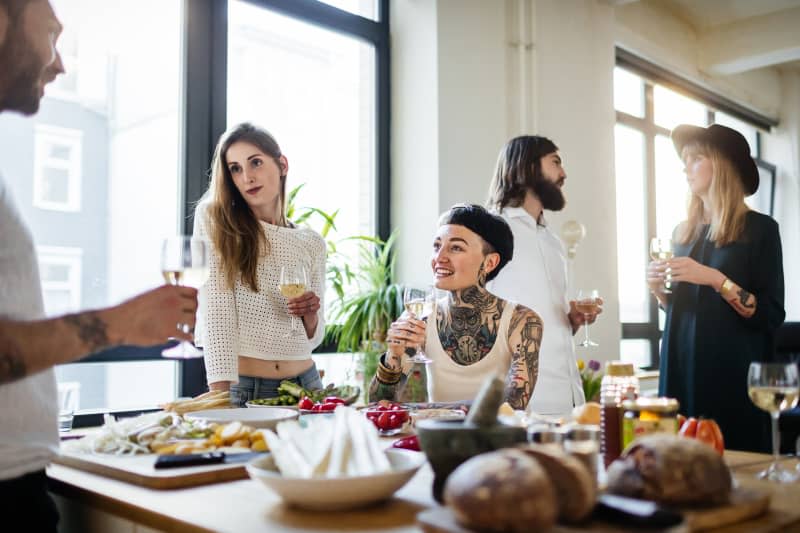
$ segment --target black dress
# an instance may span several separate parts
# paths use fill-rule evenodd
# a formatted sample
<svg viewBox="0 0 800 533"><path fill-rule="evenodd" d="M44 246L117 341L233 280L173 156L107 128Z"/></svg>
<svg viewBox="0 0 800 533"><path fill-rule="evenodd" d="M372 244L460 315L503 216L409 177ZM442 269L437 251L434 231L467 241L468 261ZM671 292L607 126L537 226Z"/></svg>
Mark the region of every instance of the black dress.
<svg viewBox="0 0 800 533"><path fill-rule="evenodd" d="M784 284L781 243L777 224L771 217L752 211L747 214L744 232L738 241L719 248L707 238L708 228L704 228L701 237L685 245L675 244L675 257L688 256L702 264L717 269L739 286L757 297L756 313L750 318L741 317L713 288L685 282L674 283L666 310L666 320L660 354L659 395L679 399L681 412L689 416L712 418L718 422L723 432L726 448L740 450L771 451L768 414L757 409L749 399L747 392L747 375L751 361L768 361L774 359L774 332L784 321Z"/></svg>

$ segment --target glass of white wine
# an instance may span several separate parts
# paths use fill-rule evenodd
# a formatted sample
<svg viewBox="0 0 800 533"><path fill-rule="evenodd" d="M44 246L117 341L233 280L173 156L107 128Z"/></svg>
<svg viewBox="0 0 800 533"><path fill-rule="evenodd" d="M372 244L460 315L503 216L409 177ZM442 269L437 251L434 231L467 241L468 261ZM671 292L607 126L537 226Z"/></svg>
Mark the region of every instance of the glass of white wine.
<svg viewBox="0 0 800 533"><path fill-rule="evenodd" d="M773 461L767 469L758 473L757 478L777 482L786 483L795 482L798 478L797 474L779 466L780 448L780 441L778 425L780 412L793 408L797 405L800 392L800 382L798 378L798 368L796 364L770 363L754 362L750 364L748 375L748 394L753 403L759 408L769 413L771 417L773 453Z"/></svg>
<svg viewBox="0 0 800 533"><path fill-rule="evenodd" d="M295 265L285 265L281 267L279 286L281 294L288 299L300 297L305 293L308 282L308 278L306 268L300 263ZM290 331L283 336L290 337L300 333L305 334L304 328L299 327L299 322L296 316L291 315L291 320Z"/></svg>
<svg viewBox="0 0 800 533"><path fill-rule="evenodd" d="M208 263L209 245L206 241L189 236L176 236L164 240L162 247L161 263L162 271L165 281L170 284L200 288L208 278ZM162 351L162 356L169 358L188 358L203 357L203 352L187 341L182 341L175 346ZM188 324L181 324L177 326L185 333L190 333L191 329Z"/></svg>
<svg viewBox="0 0 800 533"><path fill-rule="evenodd" d="M424 319L432 313L433 305L435 296L435 292L432 287L428 287L426 290L409 287L405 287L403 297L404 307L411 317L420 320ZM409 358L409 362L427 364L431 361L420 348L417 348L414 355Z"/></svg>
<svg viewBox="0 0 800 533"><path fill-rule="evenodd" d="M671 239L655 237L650 240L650 256L655 261L665 261L670 259L673 257L674 253ZM668 294L672 293L671 288L671 279L670 270L667 269L664 285L662 292Z"/></svg>
<svg viewBox="0 0 800 533"><path fill-rule="evenodd" d="M599 344L590 339L589 334L589 320L591 316L597 312L599 305L599 292L595 289L582 289L578 291L576 299L576 309L584 315L586 321L584 325L584 340L578 344L584 347L595 347Z"/></svg>

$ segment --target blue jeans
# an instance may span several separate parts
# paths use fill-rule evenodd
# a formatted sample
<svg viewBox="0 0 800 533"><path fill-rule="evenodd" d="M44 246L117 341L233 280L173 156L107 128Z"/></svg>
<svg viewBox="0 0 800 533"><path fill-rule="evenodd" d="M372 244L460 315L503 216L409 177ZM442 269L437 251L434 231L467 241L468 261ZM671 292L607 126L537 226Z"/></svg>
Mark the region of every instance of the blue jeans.
<svg viewBox="0 0 800 533"><path fill-rule="evenodd" d="M318 371L314 363L309 369L298 375L293 377L277 379L262 378L250 376L239 376L239 383L231 385L230 390L231 403L235 406L244 407L247 402L256 399L277 397L279 394L277 390L282 381L291 381L309 390L315 390L324 388Z"/></svg>

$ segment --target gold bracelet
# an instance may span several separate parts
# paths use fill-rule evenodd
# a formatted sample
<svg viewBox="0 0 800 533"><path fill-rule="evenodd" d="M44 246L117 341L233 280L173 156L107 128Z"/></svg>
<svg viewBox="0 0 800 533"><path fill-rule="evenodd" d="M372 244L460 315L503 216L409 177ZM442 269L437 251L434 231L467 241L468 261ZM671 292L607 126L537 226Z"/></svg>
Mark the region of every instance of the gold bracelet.
<svg viewBox="0 0 800 533"><path fill-rule="evenodd" d="M724 299L726 299L728 295L728 292L733 289L734 283L728 278L726 278L724 282L722 284L720 288L719 292Z"/></svg>
<svg viewBox="0 0 800 533"><path fill-rule="evenodd" d="M384 354L378 364L376 371L376 377L381 384L390 385L396 384L401 380L402 369L394 370L387 367L384 363L385 354Z"/></svg>

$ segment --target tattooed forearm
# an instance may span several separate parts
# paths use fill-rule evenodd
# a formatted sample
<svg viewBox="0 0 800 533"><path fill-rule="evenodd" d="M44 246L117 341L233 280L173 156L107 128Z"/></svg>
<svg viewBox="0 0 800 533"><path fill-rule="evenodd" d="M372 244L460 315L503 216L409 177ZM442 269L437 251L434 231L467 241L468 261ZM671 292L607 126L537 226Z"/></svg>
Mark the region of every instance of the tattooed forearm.
<svg viewBox="0 0 800 533"><path fill-rule="evenodd" d="M88 312L79 314L67 315L62 319L65 323L75 329L80 339L87 346L87 353L95 352L109 346L110 344L107 334L107 325L95 312Z"/></svg>
<svg viewBox="0 0 800 533"><path fill-rule="evenodd" d="M510 342L514 349L512 356L512 363L506 381L506 395L508 403L515 409L525 409L532 395L538 376L539 351L541 342L543 326L540 317L531 311L525 312L516 312L512 320L513 327L510 328Z"/></svg>
<svg viewBox="0 0 800 533"><path fill-rule="evenodd" d="M0 334L0 384L11 382L24 377L27 375L27 367L18 349L16 343Z"/></svg>
<svg viewBox="0 0 800 533"><path fill-rule="evenodd" d="M734 309L741 316L748 318L755 314L757 303L756 296L732 282L731 283L732 287L720 291L723 297Z"/></svg>

